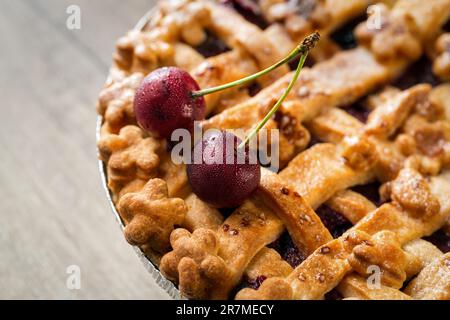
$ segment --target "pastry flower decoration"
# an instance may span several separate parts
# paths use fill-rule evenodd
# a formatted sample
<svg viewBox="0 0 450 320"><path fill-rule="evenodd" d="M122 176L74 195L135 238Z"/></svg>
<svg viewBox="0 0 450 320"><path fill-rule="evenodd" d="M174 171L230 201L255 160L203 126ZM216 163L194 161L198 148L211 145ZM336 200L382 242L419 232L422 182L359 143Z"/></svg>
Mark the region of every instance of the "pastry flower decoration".
<svg viewBox="0 0 450 320"><path fill-rule="evenodd" d="M232 82L211 88L201 89L197 83L188 72L176 67L164 67L151 72L142 82L135 93L134 108L138 124L145 130L155 137L168 139L174 130L182 128L193 131L195 121L199 121L205 118L205 103L204 96L210 94L248 83L264 75L285 64L294 58L299 57L299 62L291 80L283 94L259 124L255 126L243 141L228 131L221 131L205 135L194 147L193 156L202 160L187 165L187 173L193 192L200 198L214 207L234 207L239 205L255 191L259 184L261 175L259 163L250 164L248 143L276 112L288 95L296 82L307 58L309 51L314 48L321 36L316 32L307 37L290 53L283 59L271 66L254 74ZM226 146L228 141L233 141L232 148Z"/></svg>

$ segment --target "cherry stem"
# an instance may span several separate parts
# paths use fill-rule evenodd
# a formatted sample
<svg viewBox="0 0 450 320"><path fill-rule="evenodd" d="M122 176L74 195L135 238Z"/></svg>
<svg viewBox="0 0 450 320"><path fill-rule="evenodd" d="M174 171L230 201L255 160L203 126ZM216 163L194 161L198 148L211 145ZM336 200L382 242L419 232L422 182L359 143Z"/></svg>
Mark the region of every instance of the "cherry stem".
<svg viewBox="0 0 450 320"><path fill-rule="evenodd" d="M305 38L295 49L284 58L278 62L271 66L263 70L251 75L237 80L229 83L214 87L200 90L192 92L191 95L195 98L200 97L220 91L240 85L250 82L266 74L283 65L300 54L306 58L308 53L315 45L320 38L319 32L314 32L314 33Z"/></svg>
<svg viewBox="0 0 450 320"><path fill-rule="evenodd" d="M288 86L282 95L272 108L263 119L250 133L245 139L238 147L239 149L245 146L259 131L272 117L276 112L287 97L294 86L304 65L309 52L305 52L307 53L302 54L296 70Z"/></svg>

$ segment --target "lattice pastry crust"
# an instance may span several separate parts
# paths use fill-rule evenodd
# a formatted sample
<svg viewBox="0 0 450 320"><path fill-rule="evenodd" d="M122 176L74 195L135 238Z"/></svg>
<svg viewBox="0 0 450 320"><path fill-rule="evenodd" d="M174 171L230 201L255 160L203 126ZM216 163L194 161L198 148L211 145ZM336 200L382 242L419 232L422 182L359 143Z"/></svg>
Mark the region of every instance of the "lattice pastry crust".
<svg viewBox="0 0 450 320"><path fill-rule="evenodd" d="M364 299L450 299L450 255L447 251L450 231L450 84L441 82L450 78L449 35L442 28L450 16L450 0L408 0L386 1L377 5L381 23L375 30L364 21L354 28L359 45L350 49L338 46L335 31L365 13L372 0L314 0L306 1L257 0L251 17L243 13L238 1L171 0L161 2L156 13L143 30L133 30L118 41L110 76L100 95L96 110L103 118L99 150L108 172L108 184L117 208L126 224L125 237L133 245L141 246L166 277L177 284L182 294L193 299L320 299L334 297ZM309 33L318 28L324 39L312 54L312 65L305 69L278 113L265 127L280 130L280 172L276 173L263 169L261 183L256 193L231 213L211 208L190 191L184 166L172 163L165 141L150 136L136 125L133 109L134 92L145 75L159 66L175 65L189 71L203 89L222 84L253 73L278 61ZM277 100L293 75L286 66L248 86L235 88L206 97L207 118L202 124L204 129L249 129L261 119ZM416 81L405 88L397 82L423 59L425 50L430 55L433 72L441 81ZM372 266L380 271L380 283L373 287L370 282ZM448 242L446 247L435 241L437 234Z"/></svg>

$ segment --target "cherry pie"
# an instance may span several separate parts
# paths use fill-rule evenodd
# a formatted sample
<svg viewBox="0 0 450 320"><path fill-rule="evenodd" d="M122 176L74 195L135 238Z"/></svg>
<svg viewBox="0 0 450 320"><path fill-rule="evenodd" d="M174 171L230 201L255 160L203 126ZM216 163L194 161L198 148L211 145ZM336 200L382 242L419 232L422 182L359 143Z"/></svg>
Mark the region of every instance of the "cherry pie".
<svg viewBox="0 0 450 320"><path fill-rule="evenodd" d="M140 247L166 278L176 284L184 297L198 299L450 299L450 84L444 82L450 80L450 35L447 22L450 16L450 0L386 0L371 7L374 16L364 21L371 0L171 0L162 2L146 23L118 40L113 65L97 106L102 123L98 146L100 158L106 166L109 191L125 225L125 237L131 245ZM280 131L280 171L276 174L262 167L260 185L254 194L236 209L215 209L193 194L184 166L172 162L167 141L148 134L137 125L133 107L135 92L146 74L161 66L177 66L189 72L202 88L212 87L248 76L278 61L314 30L319 30L323 38L313 51L295 86L276 114L264 127ZM206 117L202 128L249 129L259 122L282 94L294 73L286 65L252 83L206 96ZM381 283L372 283L377 270Z"/></svg>

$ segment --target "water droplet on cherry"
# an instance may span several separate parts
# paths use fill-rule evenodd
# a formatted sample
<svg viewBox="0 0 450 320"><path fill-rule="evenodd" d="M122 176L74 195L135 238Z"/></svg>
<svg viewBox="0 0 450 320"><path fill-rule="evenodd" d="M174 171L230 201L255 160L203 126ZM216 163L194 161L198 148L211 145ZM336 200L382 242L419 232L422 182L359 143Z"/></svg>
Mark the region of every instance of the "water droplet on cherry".
<svg viewBox="0 0 450 320"><path fill-rule="evenodd" d="M149 74L142 82L136 92L134 103L134 109L137 121L140 126L154 136L161 138L170 138L173 131L179 128L183 128L192 131L194 125L194 121L204 119L205 113L205 101L203 97L193 97L192 92L199 90L199 86L195 80L184 70L174 67L164 67L156 70Z"/></svg>
<svg viewBox="0 0 450 320"><path fill-rule="evenodd" d="M213 206L219 208L226 208L239 206L256 190L260 182L261 175L259 163L250 163L249 147L247 146L241 150L236 149L241 141L238 137L229 132L214 130L207 132L203 138L194 146L192 164L187 164L187 172L189 181L193 191L199 198ZM239 153L243 153L242 159L246 161L240 161ZM194 163L196 159L201 160L200 163Z"/></svg>

